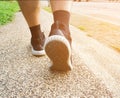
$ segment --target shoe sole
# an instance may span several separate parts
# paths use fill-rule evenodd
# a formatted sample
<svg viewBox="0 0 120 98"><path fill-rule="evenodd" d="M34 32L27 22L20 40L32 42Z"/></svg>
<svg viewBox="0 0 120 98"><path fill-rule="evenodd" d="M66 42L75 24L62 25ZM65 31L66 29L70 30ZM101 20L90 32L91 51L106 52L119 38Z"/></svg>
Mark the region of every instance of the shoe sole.
<svg viewBox="0 0 120 98"><path fill-rule="evenodd" d="M37 51L33 49L33 46L32 49L32 54L35 56L42 56L46 54L45 51L46 50L43 50Z"/></svg>
<svg viewBox="0 0 120 98"><path fill-rule="evenodd" d="M72 69L71 58L70 59L71 53L71 48L69 43L66 38L65 38L62 36L56 35L52 35L54 36L51 36L46 40L45 45L45 51L47 55L50 59L52 61L52 65L51 65L50 69L54 71L54 70L59 71L68 71Z"/></svg>

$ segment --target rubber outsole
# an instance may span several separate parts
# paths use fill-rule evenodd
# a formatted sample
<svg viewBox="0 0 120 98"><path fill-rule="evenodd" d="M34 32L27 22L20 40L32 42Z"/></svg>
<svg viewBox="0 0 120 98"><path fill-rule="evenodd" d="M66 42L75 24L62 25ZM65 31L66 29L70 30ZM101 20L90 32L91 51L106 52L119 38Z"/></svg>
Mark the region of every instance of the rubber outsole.
<svg viewBox="0 0 120 98"><path fill-rule="evenodd" d="M72 69L71 58L70 59L71 53L71 48L69 42L62 36L56 35L52 35L54 36L51 36L46 40L44 48L45 48L45 51L47 55L50 59L52 61L52 65L51 65L50 69L54 71L54 70L57 71L68 71Z"/></svg>

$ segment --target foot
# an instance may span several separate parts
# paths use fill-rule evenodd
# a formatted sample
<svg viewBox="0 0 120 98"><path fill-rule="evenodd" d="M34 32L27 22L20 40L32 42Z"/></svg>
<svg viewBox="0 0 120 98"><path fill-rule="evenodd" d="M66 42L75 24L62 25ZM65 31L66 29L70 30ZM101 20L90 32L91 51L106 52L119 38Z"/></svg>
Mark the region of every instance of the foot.
<svg viewBox="0 0 120 98"><path fill-rule="evenodd" d="M43 48L45 40L45 37L43 33L42 32L40 38L33 38L32 36L31 40L32 52L33 55L37 56L41 56L45 55L45 52Z"/></svg>
<svg viewBox="0 0 120 98"><path fill-rule="evenodd" d="M45 43L45 51L48 56L52 62L52 64L50 68L51 70L62 71L68 71L72 69L71 56L71 39L69 31L70 30L61 23L57 22L52 25L50 34L48 38Z"/></svg>

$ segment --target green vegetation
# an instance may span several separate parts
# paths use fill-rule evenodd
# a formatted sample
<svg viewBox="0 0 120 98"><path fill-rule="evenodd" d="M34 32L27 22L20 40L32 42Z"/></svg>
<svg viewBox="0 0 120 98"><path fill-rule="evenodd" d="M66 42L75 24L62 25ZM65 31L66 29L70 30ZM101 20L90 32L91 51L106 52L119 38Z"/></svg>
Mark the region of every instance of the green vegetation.
<svg viewBox="0 0 120 98"><path fill-rule="evenodd" d="M19 10L19 8L18 3L15 1L0 1L0 25L3 25L11 21L12 21L13 18L15 13Z"/></svg>
<svg viewBox="0 0 120 98"><path fill-rule="evenodd" d="M78 28L83 31L85 31L87 29L83 26L79 26Z"/></svg>
<svg viewBox="0 0 120 98"><path fill-rule="evenodd" d="M43 7L43 9L50 13L52 12L51 8L49 7Z"/></svg>

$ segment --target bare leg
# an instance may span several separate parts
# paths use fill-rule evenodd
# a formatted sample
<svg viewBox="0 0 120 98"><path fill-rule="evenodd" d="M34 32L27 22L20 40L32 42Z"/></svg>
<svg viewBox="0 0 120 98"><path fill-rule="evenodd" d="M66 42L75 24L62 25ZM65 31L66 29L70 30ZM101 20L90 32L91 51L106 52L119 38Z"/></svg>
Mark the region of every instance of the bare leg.
<svg viewBox="0 0 120 98"><path fill-rule="evenodd" d="M18 2L19 4L23 14L28 24L29 28L31 32L31 37L32 35L31 40L32 50L32 54L35 55L39 56L40 55L44 55L45 53L43 49L44 41L45 41L45 37L43 33L41 32L40 23L40 1L38 0L18 0Z"/></svg>
<svg viewBox="0 0 120 98"><path fill-rule="evenodd" d="M72 1L73 0L51 0L51 7L53 12L57 11L58 10L64 10L70 12Z"/></svg>
<svg viewBox="0 0 120 98"><path fill-rule="evenodd" d="M29 26L30 27L40 24L40 1L38 0L18 0L20 7L25 18Z"/></svg>

